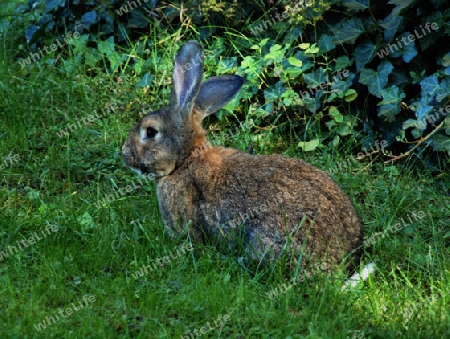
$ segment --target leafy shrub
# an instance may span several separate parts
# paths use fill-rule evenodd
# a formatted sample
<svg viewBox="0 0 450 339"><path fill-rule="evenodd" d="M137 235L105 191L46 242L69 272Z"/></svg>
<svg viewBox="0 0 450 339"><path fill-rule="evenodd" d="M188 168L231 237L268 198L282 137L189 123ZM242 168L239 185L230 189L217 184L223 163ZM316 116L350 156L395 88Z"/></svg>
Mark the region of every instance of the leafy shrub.
<svg viewBox="0 0 450 339"><path fill-rule="evenodd" d="M241 72L247 74L248 88L244 95L254 102L257 98L263 101L264 105L253 113L260 117L269 117L273 111L284 112L292 117L304 117L307 129L300 130L301 139L309 135L308 143L298 143L306 150L312 150L326 140L337 146L341 137L355 132L355 126L362 130L374 140L378 134L390 144L404 145L403 150L414 147L421 150L431 145L435 151L450 151L450 115L442 114L442 109L450 110L450 46L446 43L450 30L450 11L448 1L391 1L387 6L384 1L371 0L343 0L335 3L314 26L296 27L291 25L282 38L274 39L271 30L276 29L276 25L255 32L262 38L269 37L253 48L257 51L256 55L245 57L241 64ZM349 73L346 78L336 78L335 74L345 68ZM351 112L361 112L360 120L364 126L359 125ZM328 133L321 133L320 121L328 128Z"/></svg>
<svg viewBox="0 0 450 339"><path fill-rule="evenodd" d="M100 1L88 0L84 1L76 0L30 0L28 4L21 6L20 10L26 13L31 13L35 16L33 22L28 28L25 35L30 45L42 43L41 39L61 35L68 31L78 31L82 33L91 32L95 38L104 39L114 35L119 43L123 43L126 37L137 38L152 25L168 25L180 23L180 18L190 18L193 24L200 26L210 22L214 25L224 24L228 27L240 27L254 10L265 10L259 6L254 6L260 2L249 0L242 2L212 1L198 2L194 0L180 1L169 3L157 0L104 0Z"/></svg>
<svg viewBox="0 0 450 339"><path fill-rule="evenodd" d="M446 110L450 102L450 49L448 45L450 5L443 0L391 0L388 4L381 0L280 1L272 7L250 0L237 3L233 1L199 2L192 0L169 4L152 0L122 15L117 15L130 1L79 1L49 0L36 6L31 0L29 7L41 8L35 22L26 32L27 39L37 46L59 34L72 30L81 30L82 38L72 44L74 58L65 61L66 72L83 63L91 68L100 66L112 72L122 71L129 66L141 77L140 86L145 87L159 76L161 65L150 58L131 58L118 50L117 43L135 41L153 24L163 29L170 26L186 29L185 38L195 32L211 47L205 64L219 74L236 72L247 79L239 98L249 102L245 115L246 129L274 129L283 132L290 128L300 147L307 151L326 145L338 146L342 139L352 135L367 145L380 138L387 141L401 151L431 149L450 152L450 116ZM150 50L153 56L157 51L154 42L145 34L134 47L138 56ZM234 28L240 32L232 41L229 37L221 38L216 35ZM235 100L227 106L228 111L237 106L239 100ZM226 117L226 109L219 116Z"/></svg>

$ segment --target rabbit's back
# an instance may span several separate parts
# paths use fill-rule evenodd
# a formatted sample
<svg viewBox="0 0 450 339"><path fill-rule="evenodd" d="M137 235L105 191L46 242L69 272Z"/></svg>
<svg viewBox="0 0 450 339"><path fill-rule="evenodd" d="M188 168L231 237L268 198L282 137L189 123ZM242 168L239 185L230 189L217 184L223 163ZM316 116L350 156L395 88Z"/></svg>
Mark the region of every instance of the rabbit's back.
<svg viewBox="0 0 450 339"><path fill-rule="evenodd" d="M265 259L278 258L287 247L295 259L303 252L303 264L307 265L312 261L330 267L338 265L344 257L353 251L354 262L359 262L363 237L362 225L356 212L348 197L326 173L300 160L277 155L251 155L234 150L221 147L208 147L171 175L164 178L158 182L158 198L165 223L174 230L179 231L190 222L191 229L199 241L205 236L211 237L218 242L236 243L233 238L241 234L248 253L255 259Z"/></svg>

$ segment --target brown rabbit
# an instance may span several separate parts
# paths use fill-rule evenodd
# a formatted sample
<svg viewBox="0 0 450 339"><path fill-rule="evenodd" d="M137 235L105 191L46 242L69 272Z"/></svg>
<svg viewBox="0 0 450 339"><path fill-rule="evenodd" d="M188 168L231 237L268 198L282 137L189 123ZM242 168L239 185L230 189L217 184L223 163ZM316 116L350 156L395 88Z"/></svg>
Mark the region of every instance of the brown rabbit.
<svg viewBox="0 0 450 339"><path fill-rule="evenodd" d="M206 133L202 127L202 119L220 109L236 95L243 83L243 79L235 75L211 77L202 83L203 67L203 49L196 41L189 41L182 46L175 56L170 106L148 114L131 130L122 150L126 165L141 174L150 175L155 178L160 211L166 226L176 234L186 230L199 242L212 238L216 245L225 244L234 248L241 241L246 255L264 263L287 254L289 266L300 264L304 269L313 262L326 270L337 267L346 258L346 267L350 269L359 264L363 241L363 229L359 218L349 198L327 174L301 160L277 155L251 155L234 149L211 146L205 137Z"/></svg>

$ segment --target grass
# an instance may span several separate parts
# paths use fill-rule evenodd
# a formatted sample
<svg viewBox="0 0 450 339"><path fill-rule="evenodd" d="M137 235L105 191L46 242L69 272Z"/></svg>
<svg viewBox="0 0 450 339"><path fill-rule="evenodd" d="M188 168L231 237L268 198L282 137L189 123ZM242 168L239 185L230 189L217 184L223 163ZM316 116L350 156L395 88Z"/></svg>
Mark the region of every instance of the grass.
<svg viewBox="0 0 450 339"><path fill-rule="evenodd" d="M23 70L14 59L18 37L15 31L3 35L0 59L0 159L2 163L7 155L19 155L19 161L10 162L0 175L1 231L2 237L0 252L6 252L0 263L0 332L3 338L195 338L291 338L442 338L450 336L450 264L449 260L450 228L449 174L428 171L419 159L413 157L389 166L383 165L381 159L365 159L334 175L335 179L350 196L364 221L366 238L390 228L415 212L424 212L424 218L387 235L365 250L364 263L372 261L377 264L377 273L364 284L349 292L339 291L345 276L322 276L318 274L291 287L284 274L273 267L251 270L240 265L236 258L221 256L214 247L192 244L194 251L176 252L181 247L191 245L188 238L172 239L165 235L152 182L138 182L136 176L126 168L118 152L129 130L141 114L141 108L146 104L155 109L168 99L168 75L158 88L135 89L136 77L122 78L101 73L91 78L81 66L72 73L62 72L60 66L34 65ZM269 133L254 150L258 153L278 152L305 159L319 168L328 169L356 154L349 145L340 150L324 149L314 154L303 153L279 135ZM215 143L245 149L253 141L249 132L210 119L210 138ZM74 130L61 139L57 133L81 119L113 102L119 109ZM113 199L102 208L95 205L106 196L129 186L142 186ZM155 260L161 266L136 279L136 272ZM164 51L164 67L170 70L174 48ZM35 329L46 319L51 321L45 328ZM49 225L57 225L57 232L48 229ZM279 292L277 296L268 297L274 289Z"/></svg>

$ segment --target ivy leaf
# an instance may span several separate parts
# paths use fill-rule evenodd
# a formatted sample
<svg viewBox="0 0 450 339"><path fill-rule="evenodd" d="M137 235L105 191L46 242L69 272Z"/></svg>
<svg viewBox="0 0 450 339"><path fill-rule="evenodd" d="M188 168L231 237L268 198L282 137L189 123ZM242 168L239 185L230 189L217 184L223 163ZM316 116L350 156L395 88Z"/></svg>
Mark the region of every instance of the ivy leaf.
<svg viewBox="0 0 450 339"><path fill-rule="evenodd" d="M325 53L329 51L334 49L336 46L334 39L334 37L323 33L319 39L318 45L320 53Z"/></svg>
<svg viewBox="0 0 450 339"><path fill-rule="evenodd" d="M68 44L74 46L73 48L73 52L76 54L84 54L84 52L86 49L89 39L89 35L87 34L83 34L77 39L73 39L69 41L68 40Z"/></svg>
<svg viewBox="0 0 450 339"><path fill-rule="evenodd" d="M329 144L329 146L336 147L338 146L340 140L340 136L338 135L337 134Z"/></svg>
<svg viewBox="0 0 450 339"><path fill-rule="evenodd" d="M337 58L336 57L335 64L336 62L334 69L336 71L343 69L344 69L348 66L352 65L352 63L348 57L349 56L344 55Z"/></svg>
<svg viewBox="0 0 450 339"><path fill-rule="evenodd" d="M232 57L228 58L221 58L217 66L216 73L219 74L225 74L231 72L237 65L237 58L236 57Z"/></svg>
<svg viewBox="0 0 450 339"><path fill-rule="evenodd" d="M77 221L80 225L83 232L88 232L94 228L95 228L95 224L93 219L91 215L87 212L83 212L85 213L81 216L77 216Z"/></svg>
<svg viewBox="0 0 450 339"><path fill-rule="evenodd" d="M354 101L357 97L358 96L357 92L353 89L350 89L346 91L344 95L344 99L346 102L350 102Z"/></svg>
<svg viewBox="0 0 450 339"><path fill-rule="evenodd" d="M291 65L301 67L303 63L302 61L294 57L290 57L289 56L288 61Z"/></svg>
<svg viewBox="0 0 450 339"><path fill-rule="evenodd" d="M417 109L415 113L418 122L419 121L426 121L426 118L433 109L433 106L425 105L420 105Z"/></svg>
<svg viewBox="0 0 450 339"><path fill-rule="evenodd" d="M391 85L395 85L400 86L402 87L411 83L411 82L410 78L406 76L406 72L397 68L393 70L393 72L389 75L390 83Z"/></svg>
<svg viewBox="0 0 450 339"><path fill-rule="evenodd" d="M369 8L369 0L344 0L343 3L344 6L348 9L352 11L357 12Z"/></svg>
<svg viewBox="0 0 450 339"><path fill-rule="evenodd" d="M320 139L315 139L307 142L303 141L302 141L298 143L298 147L302 148L302 150L306 152L315 150L320 144Z"/></svg>
<svg viewBox="0 0 450 339"><path fill-rule="evenodd" d="M279 81L277 83L269 87L268 89L264 90L264 94L265 102L267 103L279 100L282 95L286 90L286 87L281 83L283 82Z"/></svg>
<svg viewBox="0 0 450 339"><path fill-rule="evenodd" d="M288 89L282 94L280 98L282 99L282 104L286 106L290 106L296 103L298 103L299 97L298 93L291 89Z"/></svg>
<svg viewBox="0 0 450 339"><path fill-rule="evenodd" d="M432 76L427 77L420 82L421 88L421 96L423 97L427 96L431 99L437 94L440 89L437 77L434 75L430 75Z"/></svg>
<svg viewBox="0 0 450 339"><path fill-rule="evenodd" d="M28 44L30 44L36 39L33 39L34 36L36 32L38 32L41 28L38 26L34 25L30 25L25 31L25 36Z"/></svg>
<svg viewBox="0 0 450 339"><path fill-rule="evenodd" d="M298 79L299 75L302 74L302 69L298 67L294 67L293 66L289 67L284 70L286 74L288 77L286 78L294 80Z"/></svg>
<svg viewBox="0 0 450 339"><path fill-rule="evenodd" d="M245 69L245 73L254 73L257 68L260 68L261 64L259 59L257 60L250 56L245 56L241 63L241 67ZM258 72L257 76L259 74Z"/></svg>
<svg viewBox="0 0 450 339"><path fill-rule="evenodd" d="M450 115L447 115L445 119L444 122L445 133L448 135L450 135ZM446 108L445 113L446 111L446 115L447 114L449 113Z"/></svg>
<svg viewBox="0 0 450 339"><path fill-rule="evenodd" d="M85 60L85 64L91 67L95 67L100 60L102 59L102 55L99 53L98 49L87 47L85 53L84 52Z"/></svg>
<svg viewBox="0 0 450 339"><path fill-rule="evenodd" d="M309 69L314 67L316 65L311 61L310 57L306 56L304 52L302 51L297 51L294 55L295 58L300 60L301 62L302 60L302 64L301 68L302 72L306 71Z"/></svg>
<svg viewBox="0 0 450 339"><path fill-rule="evenodd" d="M46 1L45 12L49 12L54 10L55 8L60 7L64 7L65 5L65 0L48 0Z"/></svg>
<svg viewBox="0 0 450 339"><path fill-rule="evenodd" d="M303 50L309 49L308 48L312 45L309 43L302 43L298 45L299 48Z"/></svg>
<svg viewBox="0 0 450 339"><path fill-rule="evenodd" d="M303 32L302 28L298 27L292 27L289 32L287 32L284 38L283 44L291 44L298 40L303 34Z"/></svg>
<svg viewBox="0 0 450 339"><path fill-rule="evenodd" d="M420 130L424 130L424 126L417 120L411 119L407 119L409 120L404 121L402 125L402 129L405 130L411 127L412 127L416 128Z"/></svg>
<svg viewBox="0 0 450 339"><path fill-rule="evenodd" d="M309 88L315 88L320 91L320 84L328 82L324 71L322 67L320 67L320 68L313 72L309 73L304 73L303 75L303 79L306 83Z"/></svg>
<svg viewBox="0 0 450 339"><path fill-rule="evenodd" d="M400 104L405 95L404 93L400 93L400 89L396 86L392 86L388 88L381 90L381 94L384 99L378 104L379 108L379 116L383 116L387 122L391 122L395 120L395 116L401 111L401 106Z"/></svg>
<svg viewBox="0 0 450 339"><path fill-rule="evenodd" d="M259 91L258 86L250 84L244 84L239 92L239 98L245 99L249 99L253 97Z"/></svg>
<svg viewBox="0 0 450 339"><path fill-rule="evenodd" d="M102 41L98 42L98 48L99 52L104 54L108 57L115 51L114 37L112 36L110 37L104 41Z"/></svg>
<svg viewBox="0 0 450 339"><path fill-rule="evenodd" d="M337 81L333 81L330 88L331 92L337 94L339 98L343 98L344 96L344 92L346 92L351 85L351 81L345 81L339 80Z"/></svg>
<svg viewBox="0 0 450 339"><path fill-rule="evenodd" d="M376 48L374 44L370 43L365 43L358 45L355 49L354 54L356 62L356 67L357 71L358 71L373 59L376 53Z"/></svg>
<svg viewBox="0 0 450 339"><path fill-rule="evenodd" d="M447 78L444 78L439 87L439 89L437 92L436 99L439 103L440 102L445 99L445 98L450 97L450 79L449 77L445 77Z"/></svg>
<svg viewBox="0 0 450 339"><path fill-rule="evenodd" d="M128 21L128 27L132 29L140 28L144 28L148 26L148 18L141 12L137 10L133 10L132 12L131 10L131 15ZM131 8L131 3L130 6Z"/></svg>
<svg viewBox="0 0 450 339"><path fill-rule="evenodd" d="M284 57L284 50L283 50L281 45L277 44L274 44L274 45L270 47L270 49L269 53L265 54L264 57L265 60L269 60L273 59L274 62L278 62L278 63L282 61Z"/></svg>
<svg viewBox="0 0 450 339"><path fill-rule="evenodd" d="M335 43L341 44L346 43L354 43L357 38L364 32L364 27L362 23L361 19L357 18L350 18L352 19L344 20L332 29L335 33Z"/></svg>
<svg viewBox="0 0 450 339"><path fill-rule="evenodd" d="M95 10L94 10L84 14L81 18L81 21L84 26L89 28L92 25L97 23L97 14Z"/></svg>
<svg viewBox="0 0 450 339"><path fill-rule="evenodd" d="M360 73L360 75L359 82L369 87L368 88L368 89L371 94L376 96L379 98L381 97L380 92L381 88L378 81L373 81L376 77L377 73L373 70L368 68L363 68Z"/></svg>
<svg viewBox="0 0 450 339"><path fill-rule="evenodd" d="M422 132L421 130L417 129L413 129L411 132L414 138L417 139L421 138L423 133Z"/></svg>
<svg viewBox="0 0 450 339"><path fill-rule="evenodd" d="M438 133L433 136L433 149L436 151L445 151L450 152L450 137L440 133Z"/></svg>
<svg viewBox="0 0 450 339"><path fill-rule="evenodd" d="M348 125L343 123L342 125L341 123L336 131L336 132L341 135L344 136L348 135L352 133L352 129L351 126Z"/></svg>
<svg viewBox="0 0 450 339"><path fill-rule="evenodd" d="M270 106L266 106L265 109L260 107L255 110L251 112L253 118L254 117L259 118L263 118L269 115L272 109L272 107Z"/></svg>
<svg viewBox="0 0 450 339"><path fill-rule="evenodd" d="M330 106L329 110L329 115L333 118L335 122L340 123L344 121L344 117L335 106Z"/></svg>
<svg viewBox="0 0 450 339"><path fill-rule="evenodd" d="M384 40L388 42L392 40L395 35L400 24L404 16L400 16L400 9L399 7L395 7L389 15L381 22L380 26L384 28Z"/></svg>
<svg viewBox="0 0 450 339"><path fill-rule="evenodd" d="M421 50L424 51L434 44L437 40L443 36L442 34L435 34L440 30L444 29L447 25L446 21L448 14L445 19L440 11L435 11L432 15L426 17L424 22L435 23L438 25L437 31L434 31L429 25L429 30L424 26L424 30L417 28L416 31L418 31L420 38L418 40L421 46Z"/></svg>
<svg viewBox="0 0 450 339"><path fill-rule="evenodd" d="M442 58L442 62L441 60L443 66L445 67L449 67L450 65L450 52L449 52Z"/></svg>
<svg viewBox="0 0 450 339"><path fill-rule="evenodd" d="M392 51L394 49L391 47L396 47L396 50L392 52L392 57L397 57L402 56L403 61L407 63L409 63L418 53L415 46L413 42L408 41L408 36L412 35L411 33L407 32L400 34L399 38L396 39L398 42L389 46L389 47ZM402 42L406 40L406 43Z"/></svg>
<svg viewBox="0 0 450 339"><path fill-rule="evenodd" d="M286 83L286 79L295 80L297 80L302 72L303 61L298 59L295 57L289 57L287 61L283 63L283 66L285 75L280 78Z"/></svg>
<svg viewBox="0 0 450 339"><path fill-rule="evenodd" d="M302 101L304 105L310 112L315 113L320 109L321 105L321 99L323 95L323 91L321 92L316 92L314 97L309 96L309 93L307 97L302 97Z"/></svg>
<svg viewBox="0 0 450 339"><path fill-rule="evenodd" d="M123 54L121 55L117 52L114 51L111 55L108 56L108 61L109 59L111 69L112 71L116 71L122 63L124 61L127 59L127 56Z"/></svg>
<svg viewBox="0 0 450 339"><path fill-rule="evenodd" d="M388 60L383 60L378 67L377 72L371 69L363 68L360 73L360 77L359 82L368 86L369 92L376 97L381 98L381 94L380 93L383 88L388 82L388 77L391 72L393 68L392 64Z"/></svg>
<svg viewBox="0 0 450 339"><path fill-rule="evenodd" d="M136 87L141 88L145 87L150 86L152 81L153 77L150 73L146 72L136 85Z"/></svg>
<svg viewBox="0 0 450 339"><path fill-rule="evenodd" d="M308 54L317 54L319 52L319 48L316 44L312 44L310 47L305 50L305 53Z"/></svg>

